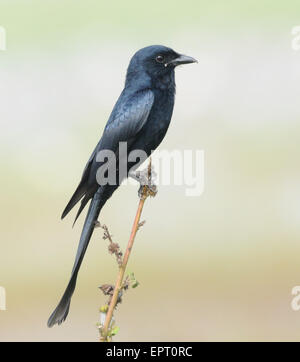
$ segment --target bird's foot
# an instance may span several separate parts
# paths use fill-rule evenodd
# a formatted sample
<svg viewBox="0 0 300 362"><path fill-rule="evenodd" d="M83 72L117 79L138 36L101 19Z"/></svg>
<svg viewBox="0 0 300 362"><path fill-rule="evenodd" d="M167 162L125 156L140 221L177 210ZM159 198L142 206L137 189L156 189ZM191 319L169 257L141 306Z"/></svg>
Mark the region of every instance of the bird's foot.
<svg viewBox="0 0 300 362"><path fill-rule="evenodd" d="M141 185L138 191L138 195L140 199L144 199L149 196L153 197L156 196L157 192L157 186L154 184L149 185L149 184L147 185Z"/></svg>
<svg viewBox="0 0 300 362"><path fill-rule="evenodd" d="M139 171L137 171L135 175L136 179L140 184L140 187L138 193L139 198L141 199L145 198L149 196L154 197L157 193L157 187L154 181L156 174L153 169L152 169L148 167L146 169Z"/></svg>
<svg viewBox="0 0 300 362"><path fill-rule="evenodd" d="M140 187L138 191L138 195L140 199L144 199L148 197L149 196L154 197L157 193L158 192L157 187L155 183L155 180L157 175L152 166L151 157L150 160L148 167L143 170L139 171L129 171L128 176L136 180L140 185Z"/></svg>

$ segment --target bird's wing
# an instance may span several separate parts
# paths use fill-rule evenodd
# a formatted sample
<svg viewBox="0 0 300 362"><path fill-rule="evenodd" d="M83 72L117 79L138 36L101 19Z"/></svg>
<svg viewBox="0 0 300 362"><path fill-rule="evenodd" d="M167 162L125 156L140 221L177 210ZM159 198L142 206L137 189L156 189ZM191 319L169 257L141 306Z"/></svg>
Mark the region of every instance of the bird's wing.
<svg viewBox="0 0 300 362"><path fill-rule="evenodd" d="M134 94L124 102L117 102L116 106L105 128L100 144L100 149L105 149L116 150L118 146L119 142L126 142L133 138L142 128L145 124L147 120L153 104L154 98L153 92L149 89L147 89Z"/></svg>
<svg viewBox="0 0 300 362"><path fill-rule="evenodd" d="M94 174L100 165L101 164L96 163L96 156L99 151L107 149L114 151L116 151L120 142L125 142L135 137L145 124L147 120L153 104L154 98L153 92L149 89L134 94L125 100L121 95L110 117L104 130L103 135L92 154L85 168L80 182L78 186L62 214L63 219L75 205L82 199L82 204L76 216L76 220L86 204L93 195L90 191L90 179L96 180Z"/></svg>

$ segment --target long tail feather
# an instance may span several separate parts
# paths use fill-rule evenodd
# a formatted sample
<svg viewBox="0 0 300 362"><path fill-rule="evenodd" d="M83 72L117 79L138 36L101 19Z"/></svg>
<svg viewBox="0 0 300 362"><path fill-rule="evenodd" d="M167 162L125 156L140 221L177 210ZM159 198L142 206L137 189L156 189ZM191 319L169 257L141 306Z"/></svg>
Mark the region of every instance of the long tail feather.
<svg viewBox="0 0 300 362"><path fill-rule="evenodd" d="M85 194L86 192L86 185L84 184L79 184L79 185L68 203L63 212L61 216L61 219L63 219L70 211L80 200Z"/></svg>
<svg viewBox="0 0 300 362"><path fill-rule="evenodd" d="M82 231L78 248L70 280L66 289L58 305L51 315L47 324L49 328L56 324L61 324L66 318L68 314L71 300L76 284L77 277L78 273L80 267L89 242L91 237L94 230L95 222L97 219L101 209L103 206L106 200L101 197L102 191L100 187L95 194L91 202L85 221L84 226Z"/></svg>
<svg viewBox="0 0 300 362"><path fill-rule="evenodd" d="M81 201L81 203L76 215L75 219L73 223L73 228L78 218L86 205L90 199L91 197L90 198L87 194Z"/></svg>

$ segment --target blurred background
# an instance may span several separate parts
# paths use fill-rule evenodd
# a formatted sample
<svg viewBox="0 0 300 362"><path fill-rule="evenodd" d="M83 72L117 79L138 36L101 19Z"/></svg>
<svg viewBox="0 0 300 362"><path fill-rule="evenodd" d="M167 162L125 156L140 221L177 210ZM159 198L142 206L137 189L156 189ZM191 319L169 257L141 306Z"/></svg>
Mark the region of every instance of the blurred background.
<svg viewBox="0 0 300 362"><path fill-rule="evenodd" d="M205 189L200 197L185 197L185 186L161 186L156 198L147 201L142 217L147 222L138 234L129 265L141 285L127 292L116 314L117 324L120 328L115 341L300 341L300 312L291 310L292 288L300 284L300 122L300 52L292 49L292 29L300 23L300 5L298 1L191 1L142 1L0 0L0 25L6 29L7 49L0 52L0 104L1 222L0 285L7 289L6 311L0 311L0 341L96 341L99 335L95 325L99 319L98 307L106 300L97 287L104 283L114 283L117 273L116 263L107 250L107 242L102 239L101 228L95 231L80 272L68 319L63 325L50 329L46 327L47 319L61 297L70 275L84 217L71 229L75 211L62 223L60 215L78 183L84 166L100 136L112 108L123 86L126 69L130 58L136 50L147 45L163 44L199 59L199 64L182 67L176 71L177 97L171 126L161 148L168 150L180 149L205 150ZM138 202L137 185L120 187L103 211L99 220L108 225L116 241L125 249Z"/></svg>

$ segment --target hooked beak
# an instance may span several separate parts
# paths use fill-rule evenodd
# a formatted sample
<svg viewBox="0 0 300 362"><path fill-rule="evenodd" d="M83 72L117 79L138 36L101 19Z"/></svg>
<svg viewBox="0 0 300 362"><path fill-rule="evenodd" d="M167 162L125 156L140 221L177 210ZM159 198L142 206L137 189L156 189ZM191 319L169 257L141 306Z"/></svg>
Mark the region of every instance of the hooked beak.
<svg viewBox="0 0 300 362"><path fill-rule="evenodd" d="M175 66L183 64L195 63L199 63L198 62L196 59L189 56L183 55L179 55L179 56L167 64L171 64Z"/></svg>

